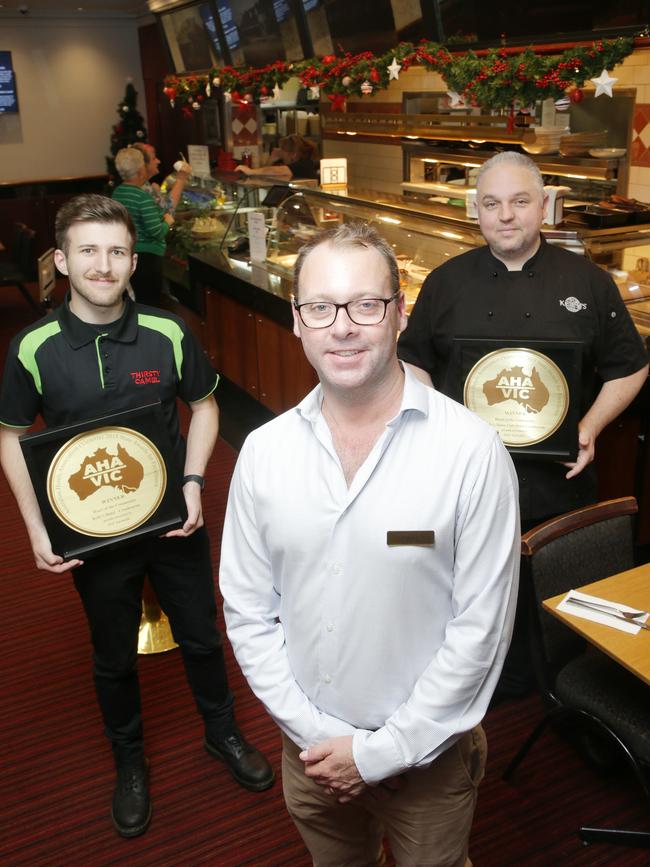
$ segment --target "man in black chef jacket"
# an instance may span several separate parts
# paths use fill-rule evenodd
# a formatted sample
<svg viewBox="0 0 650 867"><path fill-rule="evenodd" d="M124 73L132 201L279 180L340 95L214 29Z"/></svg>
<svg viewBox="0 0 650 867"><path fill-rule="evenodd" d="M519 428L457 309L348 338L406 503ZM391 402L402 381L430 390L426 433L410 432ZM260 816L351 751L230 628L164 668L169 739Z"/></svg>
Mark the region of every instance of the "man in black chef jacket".
<svg viewBox="0 0 650 867"><path fill-rule="evenodd" d="M477 179L477 200L479 224L487 246L468 251L444 263L427 276L398 345L399 358L419 368L423 379L430 377L435 388L459 400L463 390L459 337L509 341L574 341L581 345L581 374L578 415L578 450L576 462L568 464L513 456L519 479L521 517L524 530L550 517L596 501L596 480L593 464L596 440L601 431L629 405L644 384L648 369L646 352L612 278L600 267L578 255L548 244L541 234L546 199L541 175L535 163L523 154L507 150L484 162ZM531 681L527 659L527 639L522 610L502 679L502 694L525 694Z"/></svg>

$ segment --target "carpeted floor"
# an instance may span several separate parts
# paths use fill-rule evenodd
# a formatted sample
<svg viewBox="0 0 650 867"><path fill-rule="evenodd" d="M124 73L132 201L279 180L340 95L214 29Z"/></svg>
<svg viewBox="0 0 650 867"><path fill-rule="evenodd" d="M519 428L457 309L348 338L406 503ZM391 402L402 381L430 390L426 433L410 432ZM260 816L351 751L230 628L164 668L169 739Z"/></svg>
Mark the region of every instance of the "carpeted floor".
<svg viewBox="0 0 650 867"><path fill-rule="evenodd" d="M3 592L1 609L0 702L0 864L36 867L103 865L186 867L209 864L218 867L308 865L310 860L284 809L279 782L267 793L253 794L238 788L219 763L206 756L201 745L202 728L184 679L178 651L140 658L147 747L152 766L153 822L144 837L126 841L113 833L108 813L114 775L109 748L103 737L90 676L90 649L84 619L69 576L56 577L35 571L26 536L3 477L0 481L0 547L3 563ZM500 780L505 764L542 713L538 697L499 705L489 712L485 724L490 747L489 771L481 788L470 850L475 867L504 867L508 865L638 865L650 863L649 853L606 846L583 847L575 833L580 822L647 829L650 824L637 790L627 780L598 778L556 733L547 734L524 762L511 785ZM228 649L228 665L240 723L251 740L264 749L279 773L279 739L275 728L247 688ZM227 487L237 454L221 439L207 474L205 507L216 565ZM17 291L5 290L0 299L0 359L9 336L30 320L30 312Z"/></svg>

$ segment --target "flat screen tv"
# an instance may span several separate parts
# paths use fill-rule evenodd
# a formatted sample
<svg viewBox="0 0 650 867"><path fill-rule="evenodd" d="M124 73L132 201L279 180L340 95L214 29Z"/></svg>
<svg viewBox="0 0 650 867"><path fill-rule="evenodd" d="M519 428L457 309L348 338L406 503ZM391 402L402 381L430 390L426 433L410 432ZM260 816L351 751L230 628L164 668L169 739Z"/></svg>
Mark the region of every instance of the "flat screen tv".
<svg viewBox="0 0 650 867"><path fill-rule="evenodd" d="M267 0L217 0L217 6L221 23L234 65L249 65L255 67L260 67L278 60L286 59L285 47L280 33L279 24L285 22L289 10L284 3Z"/></svg>
<svg viewBox="0 0 650 867"><path fill-rule="evenodd" d="M630 28L642 28L649 23L647 0L617 0L613 2L567 2L562 4L550 3L545 0L529 0L525 4L518 0L501 0L497 3L470 3L453 0L450 2L436 2L439 31L437 38L443 42L451 37L461 37L468 42L496 44L502 39L515 42L552 37L556 40L589 35L593 38L603 34L612 35Z"/></svg>
<svg viewBox="0 0 650 867"><path fill-rule="evenodd" d="M163 13L160 16L163 28L176 73L204 70L224 63L213 13L209 3L205 2Z"/></svg>
<svg viewBox="0 0 650 867"><path fill-rule="evenodd" d="M12 65L11 51L0 51L0 113L18 113L18 103L15 77Z"/></svg>

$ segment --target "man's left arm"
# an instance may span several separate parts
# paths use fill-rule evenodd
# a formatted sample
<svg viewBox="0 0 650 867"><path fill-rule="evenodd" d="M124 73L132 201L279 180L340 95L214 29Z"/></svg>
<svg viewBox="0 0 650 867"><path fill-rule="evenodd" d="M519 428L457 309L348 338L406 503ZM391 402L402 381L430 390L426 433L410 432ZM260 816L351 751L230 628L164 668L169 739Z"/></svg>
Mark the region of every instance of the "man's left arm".
<svg viewBox="0 0 650 867"><path fill-rule="evenodd" d="M191 475L204 476L207 465L217 439L219 426L219 410L214 398L212 394L201 400L189 403L192 414L188 432L184 476ZM201 487L196 481L189 481L182 487L188 515L183 527L164 534L168 537L178 536L187 537L204 524L202 512Z"/></svg>
<svg viewBox="0 0 650 867"><path fill-rule="evenodd" d="M461 734L473 728L482 720L497 682L510 639L516 605L520 550L520 533L516 476L511 460L496 435L489 450L472 456L474 472L466 472L467 481L459 499L451 606L453 614L447 626L444 641L414 685L410 695L377 731L357 730L354 735L328 739L303 751L300 756L305 763L305 773L344 803L357 795L369 784L391 785L391 779L411 767L428 764L453 744Z"/></svg>
<svg viewBox="0 0 650 867"><path fill-rule="evenodd" d="M579 449L576 462L572 464L567 464L571 469L566 475L567 480L577 475L594 460L596 439L605 427L622 413L633 400L641 389L648 375L648 364L642 368L630 375L605 382L591 407L579 423Z"/></svg>

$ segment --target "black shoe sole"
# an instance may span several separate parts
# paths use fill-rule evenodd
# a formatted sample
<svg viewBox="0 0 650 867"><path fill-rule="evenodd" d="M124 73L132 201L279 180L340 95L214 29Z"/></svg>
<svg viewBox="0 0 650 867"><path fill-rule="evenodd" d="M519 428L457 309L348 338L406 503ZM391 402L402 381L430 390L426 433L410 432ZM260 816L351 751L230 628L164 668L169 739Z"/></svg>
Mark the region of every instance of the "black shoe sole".
<svg viewBox="0 0 650 867"><path fill-rule="evenodd" d="M150 804L148 815L144 823L141 825L134 827L130 827L126 828L119 825L116 821L112 809L111 812L111 817L114 829L121 836L127 838L135 837L143 834L147 829L151 821L152 815L152 807Z"/></svg>
<svg viewBox="0 0 650 867"><path fill-rule="evenodd" d="M271 776L267 779L256 783L243 778L234 770L228 761L217 748L204 739L204 747L209 754L223 763L231 774L237 783L249 791L260 792L267 790L272 787L275 781L275 772L271 768Z"/></svg>

